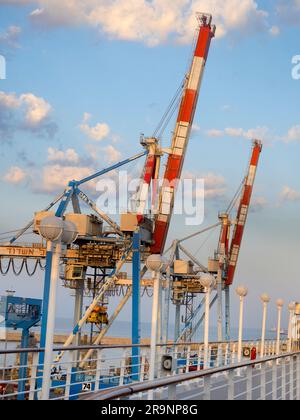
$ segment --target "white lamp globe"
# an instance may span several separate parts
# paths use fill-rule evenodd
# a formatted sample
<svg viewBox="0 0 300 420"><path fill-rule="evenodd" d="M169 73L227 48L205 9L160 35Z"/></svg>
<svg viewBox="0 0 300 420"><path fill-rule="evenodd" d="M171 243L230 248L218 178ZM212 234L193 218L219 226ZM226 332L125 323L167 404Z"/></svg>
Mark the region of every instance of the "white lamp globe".
<svg viewBox="0 0 300 420"><path fill-rule="evenodd" d="M148 270L153 271L157 273L161 271L164 267L166 263L165 262L161 255L157 254L153 254L148 257L146 261L146 268L147 266Z"/></svg>
<svg viewBox="0 0 300 420"><path fill-rule="evenodd" d="M201 286L207 289L209 289L213 284L215 280L215 278L211 275L207 273L206 273L201 276L200 281Z"/></svg>
<svg viewBox="0 0 300 420"><path fill-rule="evenodd" d="M284 301L282 299L278 299L276 302L276 304L278 308L282 308L284 305Z"/></svg>
<svg viewBox="0 0 300 420"><path fill-rule="evenodd" d="M291 302L288 306L289 311L291 312L295 311L296 307L296 304L293 302Z"/></svg>
<svg viewBox="0 0 300 420"><path fill-rule="evenodd" d="M262 302L265 303L269 303L271 299L270 298L268 294L262 294L261 297Z"/></svg>
<svg viewBox="0 0 300 420"><path fill-rule="evenodd" d="M58 217L54 216L50 216L43 219L42 219L39 230L41 236L46 240L54 242L59 240L62 236L64 228L64 223L62 219Z"/></svg>
<svg viewBox="0 0 300 420"><path fill-rule="evenodd" d="M248 295L248 291L247 287L243 286L239 286L238 288L237 286L236 292L239 297L246 297Z"/></svg>
<svg viewBox="0 0 300 420"><path fill-rule="evenodd" d="M62 235L61 240L64 244L72 244L76 239L78 235L77 229L75 224L69 221L64 221L64 230Z"/></svg>

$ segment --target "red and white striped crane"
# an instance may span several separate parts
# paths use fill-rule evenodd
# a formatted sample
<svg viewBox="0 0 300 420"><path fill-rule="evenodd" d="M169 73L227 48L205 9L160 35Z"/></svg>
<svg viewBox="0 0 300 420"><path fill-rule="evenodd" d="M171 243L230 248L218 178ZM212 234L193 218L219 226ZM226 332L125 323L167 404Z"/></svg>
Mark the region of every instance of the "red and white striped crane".
<svg viewBox="0 0 300 420"><path fill-rule="evenodd" d="M158 209L154 223L153 244L150 251L155 254L161 254L164 250L173 210L175 197L176 185L178 181L181 177L183 165L192 127L202 80L211 42L215 34L216 29L212 22L212 18L210 15L202 14L198 16L200 22L199 33L190 70L185 83L175 130L173 135L171 149L168 158L163 179L163 184L160 191Z"/></svg>
<svg viewBox="0 0 300 420"><path fill-rule="evenodd" d="M251 200L253 191L253 187L257 171L260 156L262 149L262 142L258 140L254 140L253 145L252 154L249 167L248 173L245 179L244 185L238 210L236 222L231 242L230 249L228 257L228 265L226 274L225 279L225 284L228 286L232 285L240 252L240 249L243 237L245 225L247 220Z"/></svg>

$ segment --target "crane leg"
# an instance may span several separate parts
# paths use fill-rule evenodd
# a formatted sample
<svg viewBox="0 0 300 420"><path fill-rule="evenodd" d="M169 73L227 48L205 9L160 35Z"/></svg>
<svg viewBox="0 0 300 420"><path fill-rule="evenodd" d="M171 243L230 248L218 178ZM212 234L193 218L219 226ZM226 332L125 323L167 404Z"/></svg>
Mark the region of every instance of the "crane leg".
<svg viewBox="0 0 300 420"><path fill-rule="evenodd" d="M141 243L140 234L139 230L134 233L133 238L133 246L132 250L133 254L132 260L133 268L132 266L133 278L132 283L133 287L132 296L132 345L140 345L140 264L141 266L140 247ZM132 347L132 380L139 380L140 351L140 347Z"/></svg>
<svg viewBox="0 0 300 420"><path fill-rule="evenodd" d="M230 341L231 336L231 332L230 313L230 290L229 286L226 286L225 291L225 321L226 337L226 341Z"/></svg>

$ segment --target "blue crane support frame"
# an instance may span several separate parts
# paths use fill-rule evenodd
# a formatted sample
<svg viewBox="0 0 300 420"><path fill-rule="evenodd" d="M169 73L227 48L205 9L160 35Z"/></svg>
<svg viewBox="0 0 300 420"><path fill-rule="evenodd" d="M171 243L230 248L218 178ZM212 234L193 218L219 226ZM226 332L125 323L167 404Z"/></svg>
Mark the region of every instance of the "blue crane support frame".
<svg viewBox="0 0 300 420"><path fill-rule="evenodd" d="M104 175L120 167L130 163L138 159L147 155L149 151L144 151L132 157L113 165L79 181L70 181L63 195L58 199L52 202L46 209L49 210L60 200L61 200L55 215L58 217L63 217L67 207L73 196L78 194L79 191L78 186ZM49 301L51 270L53 254L52 245L48 245L46 255L46 267L44 280L43 301L43 309L41 330L40 345L41 349L45 347L47 330L47 318ZM40 352L39 360L38 379L38 388L41 388L42 374L42 368L44 361L44 354ZM139 330L139 311L134 313L134 323L137 323L138 327L134 331L133 341L136 341L140 333L136 334L136 331ZM16 235L10 242L12 244L20 236ZM26 226L27 230L33 225L33 221ZM139 285L139 280L135 283ZM138 288L138 294L141 292ZM137 294L135 290L135 295ZM23 229L22 233L24 233ZM140 259L139 255L138 259Z"/></svg>
<svg viewBox="0 0 300 420"><path fill-rule="evenodd" d="M132 344L135 345L140 344L140 280L141 256L140 252L141 242L140 231L138 230L133 234L132 259ZM135 346L132 350L132 381L139 381L140 363L140 348Z"/></svg>

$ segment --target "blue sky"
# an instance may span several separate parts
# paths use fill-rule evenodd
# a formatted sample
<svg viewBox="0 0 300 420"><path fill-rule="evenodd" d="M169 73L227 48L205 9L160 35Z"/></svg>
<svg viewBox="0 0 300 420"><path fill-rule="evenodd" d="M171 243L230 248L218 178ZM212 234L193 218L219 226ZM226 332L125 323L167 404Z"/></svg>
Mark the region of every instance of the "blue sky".
<svg viewBox="0 0 300 420"><path fill-rule="evenodd" d="M218 28L217 37L212 44L195 120L195 126L184 169L199 176L214 178L216 185L209 185L215 192L206 203L206 224L213 223L235 191L244 175L251 147L251 136L262 137L265 144L254 193L254 210L250 216L236 281L247 285L251 291L248 301L257 306L259 294L266 291L274 298L283 297L286 301L300 299L298 291L298 275L300 179L299 175L300 131L299 103L300 81L292 78L292 57L299 55L300 1L256 1L251 0L197 1L178 0L173 4L163 0L154 1L150 12L149 3L141 0L96 1L92 0L63 2L42 0L0 1L0 53L7 59L7 79L0 81L1 199L0 233L21 226L31 218L33 212L45 206L72 174L80 176L106 166L108 161L131 156L140 150L139 133L151 135L183 77L190 57L192 36L196 22L193 16L194 10L207 10L214 14ZM0 284L0 293L11 283L21 293L40 293L35 287L37 278L28 283L28 288L9 277ZM176 217L169 238L181 237L192 230L182 225L179 230ZM205 259L213 252L216 242L216 234L207 243L200 255ZM163 144L170 144L171 124L163 137ZM199 248L199 241L193 241L190 246L193 251ZM248 322L256 325L256 317L249 316ZM54 157L49 160L49 147ZM64 297L66 291L61 291L60 300ZM133 164L128 170L136 170Z"/></svg>

